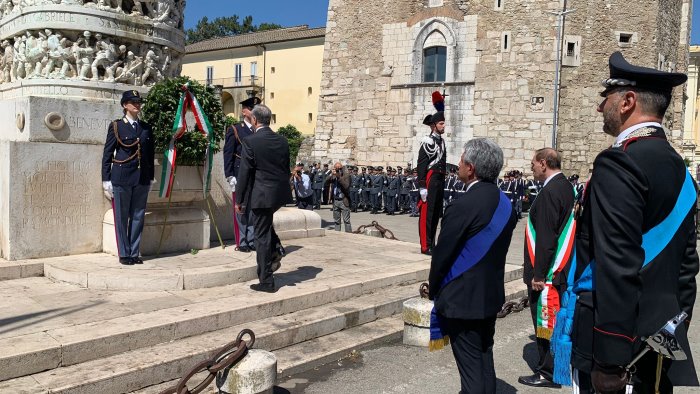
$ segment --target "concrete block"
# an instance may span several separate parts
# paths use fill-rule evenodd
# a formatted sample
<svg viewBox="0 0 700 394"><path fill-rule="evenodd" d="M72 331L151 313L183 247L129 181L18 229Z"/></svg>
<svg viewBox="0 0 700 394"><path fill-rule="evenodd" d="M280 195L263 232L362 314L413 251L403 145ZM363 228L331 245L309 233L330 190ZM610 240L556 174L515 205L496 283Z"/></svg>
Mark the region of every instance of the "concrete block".
<svg viewBox="0 0 700 394"><path fill-rule="evenodd" d="M430 339L430 315L433 308L433 302L421 297L415 297L404 302L403 307L404 333L403 342L405 345L428 347Z"/></svg>
<svg viewBox="0 0 700 394"><path fill-rule="evenodd" d="M223 392L233 394L245 394L272 393L274 385L277 379L277 360L274 354L263 350L255 349L251 349L245 357L231 369L220 372L217 376L217 387Z"/></svg>
<svg viewBox="0 0 700 394"><path fill-rule="evenodd" d="M164 232L160 253L185 252L194 249L201 250L210 248L210 222L208 212L196 207L188 207L172 206L169 211L165 208L156 208L147 210L141 245L141 255L155 255L161 240L161 233ZM111 209L104 214L103 221L103 252L117 256L117 251L114 224L114 215ZM163 229L165 223L165 231Z"/></svg>

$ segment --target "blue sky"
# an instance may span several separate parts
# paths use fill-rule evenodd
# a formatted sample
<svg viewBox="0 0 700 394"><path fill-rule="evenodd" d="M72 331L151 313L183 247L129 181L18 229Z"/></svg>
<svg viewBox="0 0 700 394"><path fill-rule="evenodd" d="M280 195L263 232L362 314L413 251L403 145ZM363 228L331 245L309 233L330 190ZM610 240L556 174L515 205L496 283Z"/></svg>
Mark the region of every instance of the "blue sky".
<svg viewBox="0 0 700 394"><path fill-rule="evenodd" d="M326 25L328 0L254 0L250 1L232 0L189 0L186 5L185 16L185 29L193 28L202 17L206 16L211 20L220 16L238 15L242 18L249 15L253 17L254 25L262 22L275 23L286 27L305 24L311 27L321 27Z"/></svg>
<svg viewBox="0 0 700 394"><path fill-rule="evenodd" d="M254 0L250 1L232 0L191 0L187 2L185 17L185 27L189 29L195 26L204 15L212 19L219 16L229 16L237 13L240 17L252 15L255 24L263 22L275 23L285 26L290 26L306 24L312 27L318 27L325 26L328 6L328 0ZM700 1L693 6L691 37L691 44L700 44Z"/></svg>

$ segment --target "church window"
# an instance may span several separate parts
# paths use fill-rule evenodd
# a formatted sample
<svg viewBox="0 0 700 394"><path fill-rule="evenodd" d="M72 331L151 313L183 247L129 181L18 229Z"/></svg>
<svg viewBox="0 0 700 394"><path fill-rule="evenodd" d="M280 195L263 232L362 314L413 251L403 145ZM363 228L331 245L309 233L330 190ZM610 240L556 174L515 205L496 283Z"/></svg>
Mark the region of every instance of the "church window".
<svg viewBox="0 0 700 394"><path fill-rule="evenodd" d="M312 123L313 119L313 115L312 113L308 113L308 123Z"/></svg>
<svg viewBox="0 0 700 394"><path fill-rule="evenodd" d="M510 41L511 37L509 36L511 36L510 32L504 32L503 34L502 32L501 52L506 52L510 51L511 43Z"/></svg>
<svg viewBox="0 0 700 394"><path fill-rule="evenodd" d="M213 75L214 69L213 71L213 66L208 66L206 70L206 83L207 85L211 85L213 82Z"/></svg>
<svg viewBox="0 0 700 394"><path fill-rule="evenodd" d="M438 46L436 47L431 47L424 49L423 68L423 82L443 82L446 80L447 48L443 46Z"/></svg>
<svg viewBox="0 0 700 394"><path fill-rule="evenodd" d="M576 46L574 42L568 42L567 45L567 52L568 53L565 55L570 57L575 55L575 46Z"/></svg>
<svg viewBox="0 0 700 394"><path fill-rule="evenodd" d="M503 4L504 0L493 0L495 1L494 6L494 10L503 10Z"/></svg>

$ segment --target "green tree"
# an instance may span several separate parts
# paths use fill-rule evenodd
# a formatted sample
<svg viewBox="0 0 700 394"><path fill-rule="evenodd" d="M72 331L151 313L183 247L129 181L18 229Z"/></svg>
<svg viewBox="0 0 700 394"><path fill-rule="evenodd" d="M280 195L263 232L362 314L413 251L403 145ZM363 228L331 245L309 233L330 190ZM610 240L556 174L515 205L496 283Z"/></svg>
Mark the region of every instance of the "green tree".
<svg viewBox="0 0 700 394"><path fill-rule="evenodd" d="M286 126L281 127L277 130L279 134L287 138L289 144L290 158L290 167L293 167L295 165L295 161L298 154L299 149L304 138L295 126L289 124Z"/></svg>
<svg viewBox="0 0 700 394"><path fill-rule="evenodd" d="M155 142L156 157L160 158L162 154L168 147L171 139L173 126L182 92L181 86L189 82L189 89L197 99L208 118L214 132L215 154L219 149L219 143L224 137L226 122L226 118L223 113L220 98L214 91L213 87L203 85L186 77L179 77L170 79L166 79L153 86L144 101L141 118L152 126ZM203 164L208 143L206 137L200 132L195 132L199 127L195 124L187 124L189 131L182 136L176 143L178 165L199 165Z"/></svg>
<svg viewBox="0 0 700 394"><path fill-rule="evenodd" d="M191 44L197 42L217 37L222 37L260 31L278 29L283 26L271 23L262 23L257 26L253 24L252 16L245 16L241 22L239 15L234 15L227 17L218 17L210 22L206 16L199 20L195 28L186 30L186 40L187 44Z"/></svg>

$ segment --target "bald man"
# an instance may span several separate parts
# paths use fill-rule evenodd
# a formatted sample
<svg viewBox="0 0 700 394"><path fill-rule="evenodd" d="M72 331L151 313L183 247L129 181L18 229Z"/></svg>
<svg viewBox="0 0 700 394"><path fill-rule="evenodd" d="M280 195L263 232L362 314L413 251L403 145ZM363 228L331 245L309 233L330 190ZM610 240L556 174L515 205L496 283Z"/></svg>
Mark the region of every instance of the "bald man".
<svg viewBox="0 0 700 394"><path fill-rule="evenodd" d="M535 179L544 182L544 187L530 207L526 229L524 261L524 281L528 288L528 295L536 337L539 359L533 375L519 377L519 383L536 387L560 387L553 380L553 359L550 353L550 341L556 313L560 310L560 298L566 289L566 268L570 263L572 242L558 242L572 236L575 228L573 224L574 190L571 184L561 172L561 155L553 148L544 148L536 151L531 162L531 169Z"/></svg>

